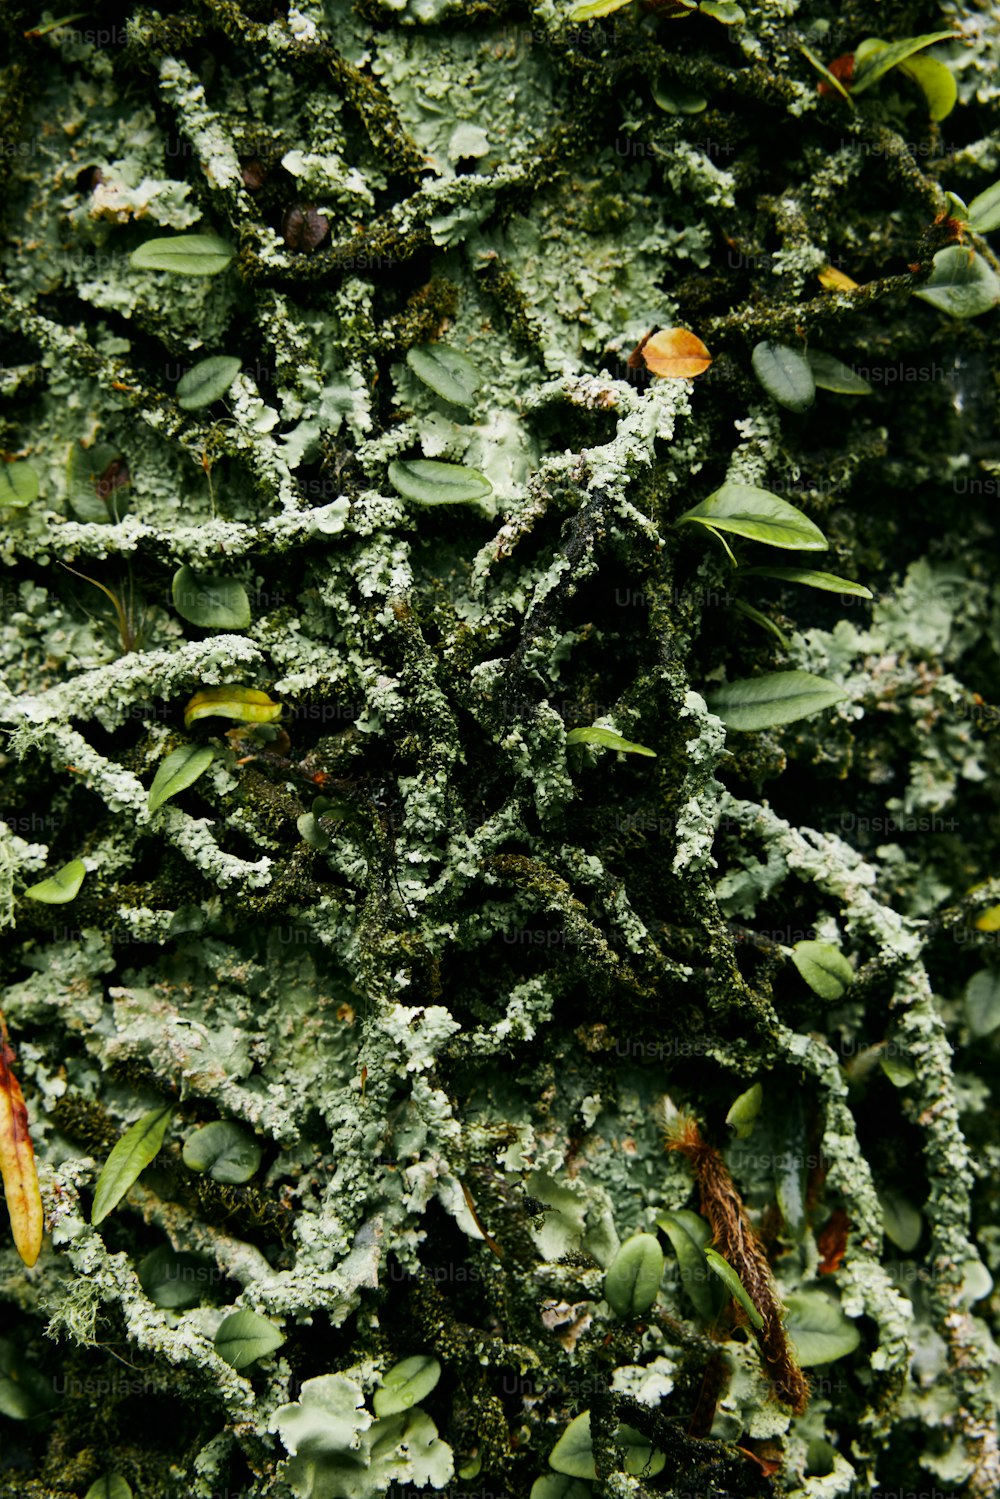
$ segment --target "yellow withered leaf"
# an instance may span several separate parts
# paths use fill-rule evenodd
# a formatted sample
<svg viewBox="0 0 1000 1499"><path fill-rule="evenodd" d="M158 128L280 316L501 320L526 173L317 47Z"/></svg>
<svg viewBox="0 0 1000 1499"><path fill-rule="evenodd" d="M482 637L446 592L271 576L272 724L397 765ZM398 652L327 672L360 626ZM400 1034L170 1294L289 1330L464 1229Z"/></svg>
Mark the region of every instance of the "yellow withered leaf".
<svg viewBox="0 0 1000 1499"><path fill-rule="evenodd" d="M825 289L844 290L852 290L857 289L859 284L843 272L831 266L826 266L818 274L818 278L821 284Z"/></svg>
<svg viewBox="0 0 1000 1499"><path fill-rule="evenodd" d="M197 720L209 716L219 716L247 723L267 723L279 718L283 710L281 704L273 702L263 691L237 686L221 686L202 689L191 698L185 707L184 718L185 728Z"/></svg>
<svg viewBox="0 0 1000 1499"><path fill-rule="evenodd" d="M15 1245L24 1263L29 1267L34 1265L40 1253L44 1230L44 1216L26 1107L20 1086L12 1069L15 1059L4 1020L0 1014L0 1171Z"/></svg>
<svg viewBox="0 0 1000 1499"><path fill-rule="evenodd" d="M703 342L690 331L680 328L670 328L654 333L642 346L641 353L647 367L655 375L668 378L692 378L704 372L712 364L712 357Z"/></svg>

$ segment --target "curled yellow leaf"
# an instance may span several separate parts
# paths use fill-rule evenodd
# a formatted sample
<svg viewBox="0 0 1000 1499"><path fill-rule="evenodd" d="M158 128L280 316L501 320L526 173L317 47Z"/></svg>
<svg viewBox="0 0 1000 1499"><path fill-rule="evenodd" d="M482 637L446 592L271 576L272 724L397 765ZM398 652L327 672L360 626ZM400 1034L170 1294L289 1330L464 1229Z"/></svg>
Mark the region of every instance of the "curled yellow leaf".
<svg viewBox="0 0 1000 1499"><path fill-rule="evenodd" d="M690 331L680 328L670 328L655 333L642 346L641 352L647 368L655 375L668 378L692 378L704 372L712 364L712 357L703 342Z"/></svg>
<svg viewBox="0 0 1000 1499"><path fill-rule="evenodd" d="M185 707L184 716L185 728L197 720L209 716L219 716L247 723L267 723L279 718L282 712L282 704L273 702L263 691L229 685L202 689L193 695Z"/></svg>
<svg viewBox="0 0 1000 1499"><path fill-rule="evenodd" d="M840 270L828 265L818 273L818 278L821 284L825 289L840 290L852 290L857 289L859 284Z"/></svg>
<svg viewBox="0 0 1000 1499"><path fill-rule="evenodd" d="M12 1070L15 1059L4 1020L0 1014L0 1171L15 1245L24 1263L30 1267L38 1260L44 1231L44 1216L25 1101L18 1081Z"/></svg>

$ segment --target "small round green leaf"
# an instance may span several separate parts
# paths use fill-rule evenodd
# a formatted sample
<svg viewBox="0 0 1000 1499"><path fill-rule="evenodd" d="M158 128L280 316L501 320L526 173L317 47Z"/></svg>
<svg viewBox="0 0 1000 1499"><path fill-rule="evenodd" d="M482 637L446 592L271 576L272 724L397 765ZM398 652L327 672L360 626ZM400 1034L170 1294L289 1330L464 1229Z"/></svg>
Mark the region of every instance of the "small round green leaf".
<svg viewBox="0 0 1000 1499"><path fill-rule="evenodd" d="M485 499L493 493L492 484L484 475L473 469L457 464L425 459L392 461L388 469L389 480L399 494L417 503L429 505L463 503Z"/></svg>
<svg viewBox="0 0 1000 1499"><path fill-rule="evenodd" d="M246 630L252 621L249 600L244 588L237 580L224 577L197 574L187 566L181 566L172 579L172 601L181 617L200 628L234 630Z"/></svg>
<svg viewBox="0 0 1000 1499"><path fill-rule="evenodd" d="M462 353L438 344L433 343L410 348L405 356L407 364L424 384L450 403L463 407L470 407L474 404L477 392L482 382L479 374L472 362Z"/></svg>
<svg viewBox="0 0 1000 1499"><path fill-rule="evenodd" d="M39 477L35 468L29 462L23 461L0 462L0 507L23 508L29 505L39 496Z"/></svg>
<svg viewBox="0 0 1000 1499"><path fill-rule="evenodd" d="M906 1254L916 1247L921 1236L923 1224L921 1213L902 1193L888 1190L879 1194L879 1198L885 1235Z"/></svg>
<svg viewBox="0 0 1000 1499"><path fill-rule="evenodd" d="M609 1265L604 1278L604 1296L612 1310L620 1317L638 1317L648 1311L654 1303L658 1294L664 1267L664 1256L657 1237L648 1233L639 1233L629 1238L622 1244Z"/></svg>
<svg viewBox="0 0 1000 1499"><path fill-rule="evenodd" d="M85 1499L133 1499L133 1492L130 1486L123 1476L117 1473L108 1473L100 1477L88 1488Z"/></svg>
<svg viewBox="0 0 1000 1499"><path fill-rule="evenodd" d="M755 486L736 483L726 483L697 505L680 516L676 524L699 523L719 531L725 531L788 550L825 550L828 544L823 532L796 507L768 491Z"/></svg>
<svg viewBox="0 0 1000 1499"><path fill-rule="evenodd" d="M569 731L566 736L566 744L588 744L628 753L633 753L649 757L655 757L655 752L647 747L628 741L612 730L597 726L588 726Z"/></svg>
<svg viewBox="0 0 1000 1499"><path fill-rule="evenodd" d="M206 358L195 365L177 382L176 393L178 405L185 410L199 409L212 403L220 398L227 392L240 369L242 363L238 357L220 355Z"/></svg>
<svg viewBox="0 0 1000 1499"><path fill-rule="evenodd" d="M398 1363L387 1371L373 1397L373 1408L378 1417L390 1416L406 1410L417 1404L435 1388L441 1376L441 1366L437 1359L429 1355L414 1355Z"/></svg>
<svg viewBox="0 0 1000 1499"><path fill-rule="evenodd" d="M745 731L755 731L785 724L828 708L843 699L846 693L834 683L803 670L763 674L759 677L731 682L708 696L707 705L729 728Z"/></svg>
<svg viewBox="0 0 1000 1499"><path fill-rule="evenodd" d="M560 1473L551 1473L537 1478L530 1491L529 1499L591 1499L591 1491L585 1482ZM459 1471L460 1478L466 1476L464 1469Z"/></svg>
<svg viewBox="0 0 1000 1499"><path fill-rule="evenodd" d="M145 1256L138 1268L138 1279L146 1295L154 1305L165 1309L180 1310L199 1304L204 1298L208 1286L217 1273L209 1262L194 1254L174 1250L170 1244L164 1244Z"/></svg>
<svg viewBox="0 0 1000 1499"><path fill-rule="evenodd" d="M26 898L46 904L63 904L72 901L80 890L86 871L84 863L77 858L64 865L51 876L25 889L23 893Z"/></svg>
<svg viewBox="0 0 1000 1499"><path fill-rule="evenodd" d="M227 1316L218 1328L214 1342L216 1352L235 1369L242 1370L282 1346L286 1340L284 1336L274 1324L251 1310L239 1310Z"/></svg>
<svg viewBox="0 0 1000 1499"><path fill-rule="evenodd" d="M242 1184L251 1179L258 1169L262 1158L262 1148L253 1136L232 1121L217 1121L200 1128L188 1137L183 1148L183 1162L192 1170L210 1175L215 1181L230 1185Z"/></svg>
<svg viewBox="0 0 1000 1499"><path fill-rule="evenodd" d="M193 234L164 237L150 240L131 253L130 262L133 269L163 271L181 275L206 276L214 275L224 270L235 256L234 248L218 236L212 235Z"/></svg>
<svg viewBox="0 0 1000 1499"><path fill-rule="evenodd" d="M981 234L991 232L1000 227L1000 180L973 198L969 204L967 212L969 226L973 231Z"/></svg>
<svg viewBox="0 0 1000 1499"><path fill-rule="evenodd" d="M786 1312L785 1330L795 1349L799 1365L807 1367L830 1362L853 1353L860 1343L860 1334L856 1326L846 1318L838 1303L821 1291L804 1291L788 1295L785 1300Z"/></svg>
<svg viewBox="0 0 1000 1499"><path fill-rule="evenodd" d="M726 1122L734 1128L739 1138L745 1138L750 1135L754 1123L760 1111L763 1098L763 1086L758 1082L737 1097L726 1116Z"/></svg>
<svg viewBox="0 0 1000 1499"><path fill-rule="evenodd" d="M214 758L215 752L212 747L189 744L182 746L168 754L158 767L148 794L148 809L151 814L167 801L191 785L203 774Z"/></svg>
<svg viewBox="0 0 1000 1499"><path fill-rule="evenodd" d="M751 358L754 371L763 388L781 405L795 412L802 412L814 403L815 395L815 383L810 363L803 353L786 345L762 341L754 347Z"/></svg>
<svg viewBox="0 0 1000 1499"><path fill-rule="evenodd" d="M815 385L819 388L836 393L858 395L872 393L872 387L868 381L855 373L852 368L833 356L823 351L812 348L807 351L807 358Z"/></svg>
<svg viewBox="0 0 1000 1499"><path fill-rule="evenodd" d="M832 1002L841 998L854 979L853 970L847 958L835 947L827 943L805 940L796 943L792 950L792 961L802 977L819 997Z"/></svg>
<svg viewBox="0 0 1000 1499"><path fill-rule="evenodd" d="M737 1272L722 1255L709 1246L704 1251L707 1263L746 1314L754 1328L760 1330L764 1325L764 1319L752 1301Z"/></svg>
<svg viewBox="0 0 1000 1499"><path fill-rule="evenodd" d="M951 69L942 62L930 56L911 57L900 66L900 71L916 83L923 93L927 102L931 120L941 121L949 115L957 102L958 94L957 81Z"/></svg>
<svg viewBox="0 0 1000 1499"><path fill-rule="evenodd" d="M883 1072L893 1085L899 1089L907 1086L914 1081L917 1075L915 1069L905 1060L895 1055L884 1055L879 1057L879 1064Z"/></svg>
<svg viewBox="0 0 1000 1499"><path fill-rule="evenodd" d="M127 1130L112 1149L98 1179L95 1189L91 1221L94 1226L98 1226L121 1200L161 1148L173 1111L170 1106L162 1106L148 1112Z"/></svg>
<svg viewBox="0 0 1000 1499"><path fill-rule="evenodd" d="M590 1426L590 1410L583 1412L573 1420L563 1433L549 1457L549 1464L556 1472L580 1479L596 1479L596 1471ZM631 1475L654 1476L664 1468L665 1454L654 1450L646 1438L630 1426L623 1424L618 1427L615 1437L616 1445L625 1448L625 1470Z"/></svg>
<svg viewBox="0 0 1000 1499"><path fill-rule="evenodd" d="M978 316L994 307L1000 299L1000 279L989 264L972 249L954 244L939 251L934 256L932 273L927 282L912 294L952 316L962 319Z"/></svg>
<svg viewBox="0 0 1000 1499"><path fill-rule="evenodd" d="M965 992L965 1005L966 1017L972 1034L977 1037L989 1036L1000 1024L1000 970L982 969L969 979Z"/></svg>

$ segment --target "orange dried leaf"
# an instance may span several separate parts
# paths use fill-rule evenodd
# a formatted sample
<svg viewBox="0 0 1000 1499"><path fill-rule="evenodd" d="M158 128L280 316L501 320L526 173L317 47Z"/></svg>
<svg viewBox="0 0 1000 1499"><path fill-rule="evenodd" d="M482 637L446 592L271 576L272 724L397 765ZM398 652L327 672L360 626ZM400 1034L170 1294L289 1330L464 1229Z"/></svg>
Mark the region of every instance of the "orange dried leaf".
<svg viewBox="0 0 1000 1499"><path fill-rule="evenodd" d="M858 288L858 283L844 273L830 266L826 266L818 274L818 278L822 286L827 289L846 290L853 290Z"/></svg>
<svg viewBox="0 0 1000 1499"><path fill-rule="evenodd" d="M34 1265L40 1253L44 1229L44 1217L26 1107L20 1085L12 1070L15 1059L4 1020L0 1014L0 1171L15 1245L24 1263L29 1267Z"/></svg>
<svg viewBox="0 0 1000 1499"><path fill-rule="evenodd" d="M655 375L668 378L692 378L704 372L712 364L712 357L703 342L687 329L672 328L659 331L647 340L641 352L647 368Z"/></svg>
<svg viewBox="0 0 1000 1499"><path fill-rule="evenodd" d="M818 1237L817 1243L820 1259L817 1269L820 1274L834 1273L839 1267L846 1253L850 1223L846 1213L841 1209L836 1209L831 1216Z"/></svg>

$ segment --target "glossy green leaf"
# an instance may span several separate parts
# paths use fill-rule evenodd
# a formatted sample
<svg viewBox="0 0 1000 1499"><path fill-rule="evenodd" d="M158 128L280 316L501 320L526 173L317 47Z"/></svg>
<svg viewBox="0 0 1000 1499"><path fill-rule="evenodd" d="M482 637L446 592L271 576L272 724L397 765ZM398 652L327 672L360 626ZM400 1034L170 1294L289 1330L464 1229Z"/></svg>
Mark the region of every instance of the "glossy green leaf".
<svg viewBox="0 0 1000 1499"><path fill-rule="evenodd" d="M921 1237L923 1221L920 1211L901 1193L890 1190L878 1193L885 1235L904 1253L909 1253L915 1248Z"/></svg>
<svg viewBox="0 0 1000 1499"><path fill-rule="evenodd" d="M236 253L233 247L220 237L210 234L192 234L165 237L148 240L130 255L130 265L137 270L164 271L179 275L208 276L218 274L230 264Z"/></svg>
<svg viewBox="0 0 1000 1499"><path fill-rule="evenodd" d="M860 1334L855 1324L848 1320L838 1304L822 1291L815 1290L790 1294L785 1299L786 1316L785 1331L795 1349L800 1366L809 1367L834 1361L853 1352L860 1344Z"/></svg>
<svg viewBox="0 0 1000 1499"><path fill-rule="evenodd" d="M966 1018L973 1036L980 1037L991 1034L1000 1024L1000 970L982 969L971 977L965 988L965 1008Z"/></svg>
<svg viewBox="0 0 1000 1499"><path fill-rule="evenodd" d="M189 566L182 566L175 573L172 582L172 602L181 617L200 628L242 631L247 629L252 621L249 600L243 585L235 579L195 573Z"/></svg>
<svg viewBox="0 0 1000 1499"><path fill-rule="evenodd" d="M960 196L951 191L946 190L945 195L951 216L963 224L968 223L969 215L968 206Z"/></svg>
<svg viewBox="0 0 1000 1499"><path fill-rule="evenodd" d="M88 1488L85 1499L133 1499L133 1492L129 1484L120 1473L108 1473L100 1477Z"/></svg>
<svg viewBox="0 0 1000 1499"><path fill-rule="evenodd" d="M566 734L566 744L587 744L627 753L633 753L654 758L656 752L644 746L627 740L613 730L597 726L575 728Z"/></svg>
<svg viewBox="0 0 1000 1499"><path fill-rule="evenodd" d="M714 1318L719 1308L720 1299L716 1289L717 1283L709 1277L704 1251L711 1238L711 1227L697 1214L688 1210L662 1211L656 1218L657 1225L667 1234L677 1258L681 1284L702 1319L708 1323Z"/></svg>
<svg viewBox="0 0 1000 1499"><path fill-rule="evenodd" d="M417 503L429 505L463 503L486 499L493 491L492 484L483 474L471 468L458 464L425 459L396 460L389 465L388 474L390 482L400 495Z"/></svg>
<svg viewBox="0 0 1000 1499"><path fill-rule="evenodd" d="M165 1105L151 1110L130 1127L112 1149L98 1179L95 1190L91 1221L94 1226L100 1224L121 1200L161 1148L173 1111L171 1106Z"/></svg>
<svg viewBox="0 0 1000 1499"><path fill-rule="evenodd" d="M738 24L746 20L746 15L742 7L733 0L701 0L700 12L726 25Z"/></svg>
<svg viewBox="0 0 1000 1499"><path fill-rule="evenodd" d="M575 23L600 18L622 8L632 0L583 0L583 3L577 4L569 14L567 18L568 22Z"/></svg>
<svg viewBox="0 0 1000 1499"><path fill-rule="evenodd" d="M697 114L705 110L708 104L707 96L697 90L657 74L652 81L650 90L652 98L659 108L670 114L681 115Z"/></svg>
<svg viewBox="0 0 1000 1499"><path fill-rule="evenodd" d="M979 254L966 246L952 245L937 252L934 257L932 273L927 282L912 294L952 316L963 319L978 316L994 307L1000 299L1000 278Z"/></svg>
<svg viewBox="0 0 1000 1499"><path fill-rule="evenodd" d="M209 1286L218 1273L210 1262L194 1254L175 1250L170 1244L163 1244L146 1255L138 1267L138 1279L145 1293L153 1304L164 1309L181 1310L199 1304L205 1297Z"/></svg>
<svg viewBox="0 0 1000 1499"><path fill-rule="evenodd" d="M855 373L853 369L829 353L811 347L806 355L816 387L836 393L858 395L872 393L872 388L869 382Z"/></svg>
<svg viewBox="0 0 1000 1499"><path fill-rule="evenodd" d="M854 980L853 970L848 960L840 950L830 944L805 939L794 944L791 955L793 963L804 980L815 993L825 1000L832 1002L840 999Z"/></svg>
<svg viewBox="0 0 1000 1499"><path fill-rule="evenodd" d="M604 1297L615 1314L620 1317L639 1317L649 1310L657 1298L664 1267L664 1255L656 1236L648 1233L638 1233L623 1242L606 1270L604 1281Z"/></svg>
<svg viewBox="0 0 1000 1499"><path fill-rule="evenodd" d="M551 1472L536 1479L530 1491L529 1499L591 1499L591 1490L585 1482L565 1474ZM461 1469L458 1477L466 1477L465 1470Z"/></svg>
<svg viewBox="0 0 1000 1499"><path fill-rule="evenodd" d="M847 695L838 685L811 673L797 670L764 674L758 677L731 682L709 695L706 700L710 711L718 716L727 727L737 730L754 731L779 726L827 709L843 699Z"/></svg>
<svg viewBox="0 0 1000 1499"><path fill-rule="evenodd" d="M416 1405L428 1395L438 1384L441 1374L441 1365L437 1359L427 1354L419 1354L402 1360L387 1371L373 1397L373 1407L377 1416L382 1417L399 1413Z"/></svg>
<svg viewBox="0 0 1000 1499"><path fill-rule="evenodd" d="M242 1370L281 1347L286 1340L280 1330L271 1322L251 1310L239 1310L226 1317L217 1330L214 1341L215 1351L236 1370Z"/></svg>
<svg viewBox="0 0 1000 1499"><path fill-rule="evenodd" d="M86 873L86 868L82 860L76 859L64 865L51 876L25 889L23 893L26 898L46 904L64 904L73 900L79 891Z"/></svg>
<svg viewBox="0 0 1000 1499"><path fill-rule="evenodd" d="M590 1426L590 1410L580 1413L566 1428L549 1457L549 1464L557 1472L580 1479L596 1479L596 1471ZM625 1450L625 1471L631 1475L654 1476L664 1468L665 1455L654 1450L645 1437L628 1425L620 1424L615 1435L615 1444Z"/></svg>
<svg viewBox="0 0 1000 1499"><path fill-rule="evenodd" d="M969 228L978 233L988 233L1000 227L1000 181L997 181L973 198L968 206L967 217Z"/></svg>
<svg viewBox="0 0 1000 1499"><path fill-rule="evenodd" d="M178 382L176 389L177 404L184 410L195 410L206 406L221 398L228 391L241 367L241 360L233 356L218 355L205 358L192 367Z"/></svg>
<svg viewBox="0 0 1000 1499"><path fill-rule="evenodd" d="M187 1137L183 1149L183 1159L186 1167L199 1173L206 1173L218 1182L229 1185L243 1184L251 1179L259 1168L263 1150L253 1135L232 1121L217 1121L199 1128Z"/></svg>
<svg viewBox="0 0 1000 1499"><path fill-rule="evenodd" d="M743 569L744 576L761 576L788 582L793 582L825 591L852 595L868 599L874 598L872 592L862 585L826 572L794 567L775 567L756 566Z"/></svg>
<svg viewBox="0 0 1000 1499"><path fill-rule="evenodd" d="M824 535L814 523L793 505L764 489L740 483L727 483L678 518L677 524L697 523L789 550L824 550L828 544Z"/></svg>
<svg viewBox="0 0 1000 1499"><path fill-rule="evenodd" d="M758 1081L738 1096L728 1111L725 1122L733 1127L738 1138L746 1138L752 1133L753 1125L759 1114L763 1099L763 1085Z"/></svg>
<svg viewBox="0 0 1000 1499"><path fill-rule="evenodd" d="M185 708L184 717L185 727L189 728L194 722L206 717L216 716L251 724L268 723L279 718L283 710L281 704L273 702L265 693L260 690L228 685L202 689L189 700Z"/></svg>
<svg viewBox="0 0 1000 1499"><path fill-rule="evenodd" d="M734 610L766 630L776 638L782 649L788 649L788 640L777 624L761 611L750 605L745 600L735 599L731 606Z"/></svg>
<svg viewBox="0 0 1000 1499"><path fill-rule="evenodd" d="M474 364L462 353L439 344L433 343L409 348L405 361L421 381L444 399L455 405L468 408L473 405L482 380Z"/></svg>
<svg viewBox="0 0 1000 1499"><path fill-rule="evenodd" d="M713 1247L707 1246L704 1252L707 1263L718 1277L729 1293L737 1302L746 1314L754 1328L759 1329L764 1326L764 1319L754 1305L735 1269Z"/></svg>
<svg viewBox="0 0 1000 1499"><path fill-rule="evenodd" d="M39 475L31 463L22 460L12 462L0 461L0 507L24 508L37 499L39 492Z"/></svg>
<svg viewBox="0 0 1000 1499"><path fill-rule="evenodd" d="M148 794L147 806L151 814L167 801L194 783L204 772L213 761L216 752L209 746L189 744L180 747L168 754L158 767Z"/></svg>
<svg viewBox="0 0 1000 1499"><path fill-rule="evenodd" d="M929 56L916 56L899 65L899 71L918 85L927 100L930 118L935 121L942 121L952 112L958 97L957 81L951 69L942 62Z"/></svg>
<svg viewBox="0 0 1000 1499"><path fill-rule="evenodd" d="M929 46L954 38L955 33L950 31L940 31L903 39L896 42L867 47L862 43L855 49L856 71L851 84L851 93L856 96L870 87L891 69ZM874 38L868 40L877 43L880 39Z"/></svg>
<svg viewBox="0 0 1000 1499"><path fill-rule="evenodd" d="M753 349L751 360L755 375L767 393L781 405L794 412L802 412L813 404L815 397L815 382L810 364L804 353L787 345L761 340Z"/></svg>

